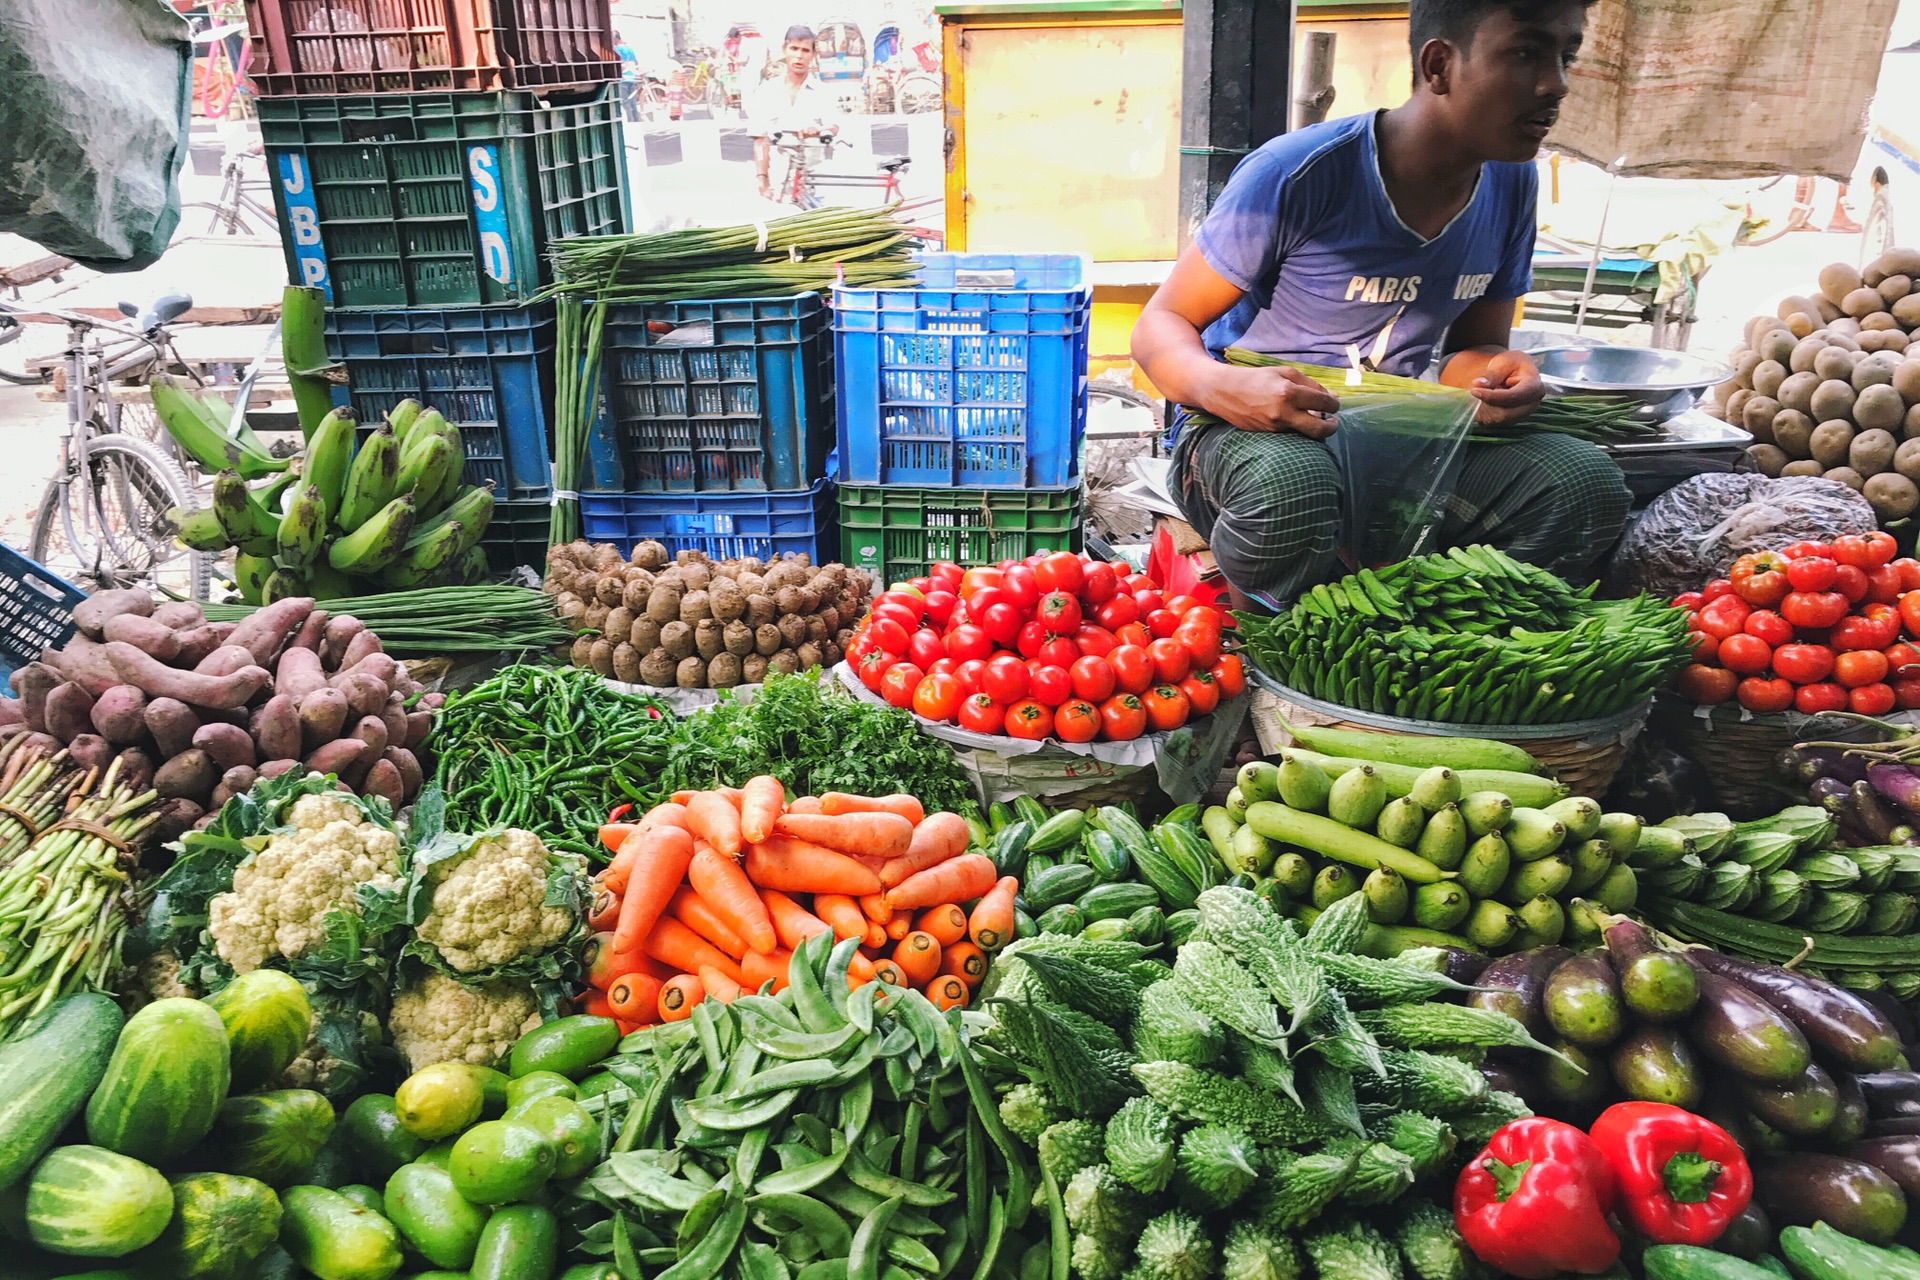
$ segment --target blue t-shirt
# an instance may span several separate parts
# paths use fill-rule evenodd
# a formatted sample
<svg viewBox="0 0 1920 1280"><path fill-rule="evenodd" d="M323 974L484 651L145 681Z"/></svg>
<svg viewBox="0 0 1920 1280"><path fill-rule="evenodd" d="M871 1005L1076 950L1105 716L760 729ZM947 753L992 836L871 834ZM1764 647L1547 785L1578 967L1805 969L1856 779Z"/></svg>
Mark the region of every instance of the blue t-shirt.
<svg viewBox="0 0 1920 1280"><path fill-rule="evenodd" d="M1529 288L1536 221L1537 175L1532 163L1486 162L1468 205L1433 239L1423 239L1401 220L1386 195L1377 160L1374 113L1317 124L1275 138L1248 155L1236 168L1195 238L1207 263L1246 293L1241 301L1204 331L1205 345L1216 357L1230 345L1314 364L1346 368L1350 342L1370 357L1382 328L1394 325L1379 370L1409 376L1423 375L1453 320L1480 298L1518 299Z"/></svg>

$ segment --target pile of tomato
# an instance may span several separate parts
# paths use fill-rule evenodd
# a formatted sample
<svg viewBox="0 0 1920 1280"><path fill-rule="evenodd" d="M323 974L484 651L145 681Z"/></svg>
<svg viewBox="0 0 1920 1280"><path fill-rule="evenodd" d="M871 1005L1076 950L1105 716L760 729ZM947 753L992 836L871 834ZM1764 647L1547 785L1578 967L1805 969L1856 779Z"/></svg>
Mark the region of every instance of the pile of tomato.
<svg viewBox="0 0 1920 1280"><path fill-rule="evenodd" d="M930 721L954 723L976 733L1035 740L1052 737L1069 742L1134 739L1147 732L1173 730L1245 690L1241 658L1221 652L1222 612L1189 596L1166 596L1142 573L1073 553L1058 552L970 568L942 561L927 576L895 584L879 596L848 649L847 660L866 688Z"/></svg>
<svg viewBox="0 0 1920 1280"><path fill-rule="evenodd" d="M1779 551L1742 555L1726 577L1674 598L1673 606L1687 609L1695 649L1692 662L1678 676L1678 691L1700 705L1713 705L1733 699L1752 712L1853 712L1870 715L1920 707L1920 648L1908 639L1920 636L1920 560L1897 558L1894 537L1879 531L1864 536L1844 535L1829 543L1797 542Z"/></svg>

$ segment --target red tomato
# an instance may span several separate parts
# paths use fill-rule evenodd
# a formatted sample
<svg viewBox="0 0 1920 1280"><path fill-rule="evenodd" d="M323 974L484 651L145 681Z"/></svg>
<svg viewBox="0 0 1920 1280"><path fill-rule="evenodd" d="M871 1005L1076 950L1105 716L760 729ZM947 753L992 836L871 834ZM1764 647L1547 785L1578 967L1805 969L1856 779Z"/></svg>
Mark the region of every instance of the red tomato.
<svg viewBox="0 0 1920 1280"><path fill-rule="evenodd" d="M1864 569L1855 565L1841 564L1836 573L1834 590L1843 596L1849 604L1857 603L1864 598L1868 589L1868 580Z"/></svg>
<svg viewBox="0 0 1920 1280"><path fill-rule="evenodd" d="M958 717L959 727L981 734L998 735L1002 733L1005 716L1003 707L986 694L982 692L968 695L961 705Z"/></svg>
<svg viewBox="0 0 1920 1280"><path fill-rule="evenodd" d="M1781 550L1781 554L1789 560L1808 557L1832 559L1828 546L1823 543L1800 540Z"/></svg>
<svg viewBox="0 0 1920 1280"><path fill-rule="evenodd" d="M1789 561L1786 572L1793 591L1806 592L1825 591L1832 586L1838 566L1834 561L1823 557L1803 556Z"/></svg>
<svg viewBox="0 0 1920 1280"><path fill-rule="evenodd" d="M1832 540L1830 547L1832 557L1842 565L1856 567L1864 570L1873 564L1867 540L1859 535L1845 534Z"/></svg>
<svg viewBox="0 0 1920 1280"><path fill-rule="evenodd" d="M1246 684L1242 659L1236 654L1225 654L1211 668L1210 673L1218 686L1222 698L1230 698L1238 696L1245 690Z"/></svg>
<svg viewBox="0 0 1920 1280"><path fill-rule="evenodd" d="M1688 639L1693 646L1692 661L1711 664L1716 662L1719 642L1717 638L1700 631L1688 631Z"/></svg>
<svg viewBox="0 0 1920 1280"><path fill-rule="evenodd" d="M1128 644L1143 648L1151 643L1153 636L1143 623L1135 622L1114 629L1116 641L1120 644ZM1920 609L1920 597L1916 597L1916 607ZM1920 634L1920 628L1916 628L1916 634Z"/></svg>
<svg viewBox="0 0 1920 1280"><path fill-rule="evenodd" d="M1074 697L1097 703L1111 697L1115 687L1115 677L1113 669L1105 659L1100 657L1086 656L1075 661L1069 669Z"/></svg>
<svg viewBox="0 0 1920 1280"><path fill-rule="evenodd" d="M1742 633L1721 640L1717 654L1720 663L1728 669L1742 675L1757 675L1767 670L1771 663L1772 651L1765 641L1754 635Z"/></svg>
<svg viewBox="0 0 1920 1280"><path fill-rule="evenodd" d="M1133 594L1137 607L1143 617L1164 608L1164 599L1162 593L1155 589L1136 590Z"/></svg>
<svg viewBox="0 0 1920 1280"><path fill-rule="evenodd" d="M856 631L854 637L846 647L845 658L850 664L857 667L859 662L866 654L879 648L877 642L873 640L869 628L863 623Z"/></svg>
<svg viewBox="0 0 1920 1280"><path fill-rule="evenodd" d="M1837 651L1844 651L1885 647L1879 638L1880 628L1873 620L1861 615L1847 615L1831 628L1830 644Z"/></svg>
<svg viewBox="0 0 1920 1280"><path fill-rule="evenodd" d="M1147 729L1147 713L1141 698L1130 692L1122 692L1099 705L1103 734L1108 740L1121 741L1138 738Z"/></svg>
<svg viewBox="0 0 1920 1280"><path fill-rule="evenodd" d="M1211 713L1217 707L1220 696L1219 686L1210 671L1196 669L1178 686L1188 699L1193 714L1199 716Z"/></svg>
<svg viewBox="0 0 1920 1280"><path fill-rule="evenodd" d="M876 648L862 655L856 667L856 673L865 687L876 693L881 691L882 681L889 669L896 664L897 659L883 651Z"/></svg>
<svg viewBox="0 0 1920 1280"><path fill-rule="evenodd" d="M1217 628L1201 624L1183 622L1170 638L1180 644L1188 651L1196 667L1209 667L1220 655L1220 634Z"/></svg>
<svg viewBox="0 0 1920 1280"><path fill-rule="evenodd" d="M958 711L963 695L958 679L954 675L930 673L918 682L912 696L912 708L915 714L931 721L944 722L952 720Z"/></svg>
<svg viewBox="0 0 1920 1280"><path fill-rule="evenodd" d="M1701 612L1696 624L1698 629L1723 640L1742 631L1752 608L1736 596L1728 595L1711 602Z"/></svg>
<svg viewBox="0 0 1920 1280"><path fill-rule="evenodd" d="M1904 593L1898 603L1898 610L1909 635L1920 637L1920 590Z"/></svg>
<svg viewBox="0 0 1920 1280"><path fill-rule="evenodd" d="M1083 699L1073 698L1063 703L1056 711L1054 717L1054 731L1062 741L1078 743L1092 741L1101 728L1100 710L1092 703Z"/></svg>
<svg viewBox="0 0 1920 1280"><path fill-rule="evenodd" d="M964 571L959 592L962 599L970 600L975 592L984 587L1001 587L1004 583L1004 571L998 568L988 567L977 567Z"/></svg>
<svg viewBox="0 0 1920 1280"><path fill-rule="evenodd" d="M1094 615L1099 624L1111 630L1116 630L1125 625L1138 621L1140 616L1137 604L1130 595L1115 595L1099 606Z"/></svg>
<svg viewBox="0 0 1920 1280"><path fill-rule="evenodd" d="M1022 657L1030 659L1037 656L1041 648L1050 637L1045 625L1037 621L1029 621L1021 627L1014 646Z"/></svg>
<svg viewBox="0 0 1920 1280"><path fill-rule="evenodd" d="M925 601L924 596L914 591L904 591L896 587L880 594L876 601L876 605L896 605L908 611L917 623L925 611Z"/></svg>
<svg viewBox="0 0 1920 1280"><path fill-rule="evenodd" d="M1733 697L1740 678L1735 674L1722 668L1692 664L1682 670L1677 680L1678 691L1685 697L1699 705L1717 705Z"/></svg>
<svg viewBox="0 0 1920 1280"><path fill-rule="evenodd" d="M1142 699L1151 727L1157 731L1169 731L1183 725L1189 717L1191 707L1188 699L1176 684L1163 683L1150 690Z"/></svg>
<svg viewBox="0 0 1920 1280"><path fill-rule="evenodd" d="M1084 623L1074 634L1073 640L1080 653L1103 656L1116 646L1118 641L1115 635L1104 627Z"/></svg>
<svg viewBox="0 0 1920 1280"><path fill-rule="evenodd" d="M926 667L928 676L939 675L957 675L959 664L949 657L940 657Z"/></svg>
<svg viewBox="0 0 1920 1280"><path fill-rule="evenodd" d="M1029 740L1045 739L1053 732L1053 712L1033 699L1024 699L1007 708L1004 733L1011 737Z"/></svg>
<svg viewBox="0 0 1920 1280"><path fill-rule="evenodd" d="M1044 664L1067 669L1081 656L1081 651L1072 639L1062 636L1051 636L1041 647L1035 658Z"/></svg>
<svg viewBox="0 0 1920 1280"><path fill-rule="evenodd" d="M1814 714L1844 710L1848 707L1849 692L1843 687L1827 680L1797 686L1794 697L1794 709L1804 714Z"/></svg>
<svg viewBox="0 0 1920 1280"><path fill-rule="evenodd" d="M1788 681L1778 678L1768 679L1750 676L1739 682L1736 695L1741 705L1749 710L1759 713L1784 711L1793 704L1794 688Z"/></svg>
<svg viewBox="0 0 1920 1280"><path fill-rule="evenodd" d="M1779 646L1794 639L1794 627L1773 610L1757 610L1750 614L1743 625L1745 633L1763 640L1770 646Z"/></svg>
<svg viewBox="0 0 1920 1280"><path fill-rule="evenodd" d="M1085 575L1085 565L1078 555L1064 551L1047 555L1036 568L1035 572L1041 592L1062 592L1077 596L1083 586Z"/></svg>
<svg viewBox="0 0 1920 1280"><path fill-rule="evenodd" d="M881 695L890 705L903 708L910 706L918 685L924 677L924 672L918 667L908 662L899 662L890 667L882 678L880 690Z"/></svg>
<svg viewBox="0 0 1920 1280"><path fill-rule="evenodd" d="M1773 667L1777 674L1797 684L1805 685L1824 681L1833 670L1834 658L1832 650L1823 645L1793 643L1779 646L1773 653Z"/></svg>
<svg viewBox="0 0 1920 1280"><path fill-rule="evenodd" d="M1903 710L1920 709L1920 674L1894 678L1891 683L1896 699L1896 705Z"/></svg>
<svg viewBox="0 0 1920 1280"><path fill-rule="evenodd" d="M1151 577L1143 573L1134 573L1126 576L1122 582L1123 589L1130 594L1142 590L1150 590L1155 589L1155 585Z"/></svg>
<svg viewBox="0 0 1920 1280"><path fill-rule="evenodd" d="M908 628L892 617L876 616L871 623L871 632L878 647L895 655L905 655L910 647L910 637Z"/></svg>
<svg viewBox="0 0 1920 1280"><path fill-rule="evenodd" d="M1867 605L1860 612L1876 626L1878 635L1882 638L1881 648L1889 645L1898 639L1901 631L1901 619L1896 606L1876 602Z"/></svg>
<svg viewBox="0 0 1920 1280"><path fill-rule="evenodd" d="M925 599L925 618L937 627L944 627L950 619L958 602L958 597L950 591L936 587L927 593Z"/></svg>
<svg viewBox="0 0 1920 1280"><path fill-rule="evenodd" d="M1184 617L1190 610L1200 606L1200 602L1193 596L1184 594L1170 596L1165 600L1164 607L1178 616Z"/></svg>
<svg viewBox="0 0 1920 1280"><path fill-rule="evenodd" d="M1781 615L1797 627L1812 630L1819 630L1832 627L1847 615L1848 600L1838 591L1817 592L1794 592L1789 594L1780 606Z"/></svg>
<svg viewBox="0 0 1920 1280"><path fill-rule="evenodd" d="M957 593L966 571L957 563L946 561L932 563L929 576L937 582L946 584L944 589Z"/></svg>
<svg viewBox="0 0 1920 1280"><path fill-rule="evenodd" d="M1850 689L1857 688L1884 680L1888 676L1889 664L1884 653L1872 648L1839 653L1835 659L1833 675L1836 682Z"/></svg>
<svg viewBox="0 0 1920 1280"><path fill-rule="evenodd" d="M1004 584L979 588L966 601L971 617L980 618L996 604L1013 603L1011 596Z"/></svg>
<svg viewBox="0 0 1920 1280"><path fill-rule="evenodd" d="M1866 600L1883 603L1895 602L1904 589L1902 570L1890 563L1872 568L1868 572L1868 586Z"/></svg>
<svg viewBox="0 0 1920 1280"><path fill-rule="evenodd" d="M971 695L984 692L985 682L986 661L975 658L960 663L956 669L955 674L960 681L965 695Z"/></svg>
<svg viewBox="0 0 1920 1280"><path fill-rule="evenodd" d="M1148 649L1153 664L1156 680L1161 683L1173 684L1185 678L1194 665L1194 657L1180 641L1170 638L1156 640Z"/></svg>
<svg viewBox="0 0 1920 1280"><path fill-rule="evenodd" d="M1730 579L1720 578L1709 581L1701 590L1703 597L1709 601L1733 593L1733 588Z"/></svg>
<svg viewBox="0 0 1920 1280"><path fill-rule="evenodd" d="M1030 610L1041 594L1034 570L1024 565L1009 566L1005 572L1003 589L1009 602L1024 610Z"/></svg>
<svg viewBox="0 0 1920 1280"><path fill-rule="evenodd" d="M1920 559L1909 557L1903 557L1890 562L1894 567L1898 569L1901 575L1902 591L1920 589Z"/></svg>
<svg viewBox="0 0 1920 1280"><path fill-rule="evenodd" d="M1029 690L1033 699L1050 708L1058 707L1073 694L1072 682L1067 671L1057 666L1041 665L1031 669Z"/></svg>
<svg viewBox="0 0 1920 1280"><path fill-rule="evenodd" d="M1891 562L1897 554L1897 541L1892 535L1882 530L1875 530L1865 536L1868 564L1864 567L1872 568L1882 566Z"/></svg>
<svg viewBox="0 0 1920 1280"><path fill-rule="evenodd" d="M1120 645L1107 655L1107 660L1113 671L1117 687L1124 693L1132 694L1143 693L1155 683L1155 669L1152 656L1147 649L1131 645Z"/></svg>
<svg viewBox="0 0 1920 1280"><path fill-rule="evenodd" d="M1857 714L1873 716L1883 715L1893 710L1897 700L1895 692L1887 683L1875 683L1849 690L1848 709Z"/></svg>
<svg viewBox="0 0 1920 1280"><path fill-rule="evenodd" d="M1889 662L1890 674L1895 677L1920 671L1920 647L1904 642L1897 642L1884 650Z"/></svg>
<svg viewBox="0 0 1920 1280"><path fill-rule="evenodd" d="M907 585L923 598L928 591L932 589L933 579L929 576L920 576L908 580Z"/></svg>
<svg viewBox="0 0 1920 1280"><path fill-rule="evenodd" d="M1690 610L1696 610L1704 604L1704 597L1699 591L1683 593L1674 597L1670 603L1674 607Z"/></svg>
<svg viewBox="0 0 1920 1280"><path fill-rule="evenodd" d="M1077 597L1063 590L1052 590L1042 596L1035 607L1034 618L1045 625L1050 632L1072 634L1082 623L1082 611Z"/></svg>
<svg viewBox="0 0 1920 1280"><path fill-rule="evenodd" d="M928 628L921 628L914 631L909 640L907 655L910 661L923 669L928 669L945 655L945 648L942 639L938 633Z"/></svg>
<svg viewBox="0 0 1920 1280"><path fill-rule="evenodd" d="M992 605L979 615L981 627L994 642L1003 646L1010 646L1014 644L1025 622L1025 614L1016 606L1005 601Z"/></svg>
<svg viewBox="0 0 1920 1280"><path fill-rule="evenodd" d="M947 655L962 663L974 660L983 660L993 652L993 641L979 626L969 623L961 623L946 635L944 643Z"/></svg>
<svg viewBox="0 0 1920 1280"><path fill-rule="evenodd" d="M1003 652L986 663L983 686L985 692L1003 706L1017 701L1026 696L1030 681L1028 668L1017 656Z"/></svg>
<svg viewBox="0 0 1920 1280"><path fill-rule="evenodd" d="M1083 600L1092 605L1101 605L1117 597L1119 582L1112 565L1102 561L1092 561L1085 566L1080 594Z"/></svg>
<svg viewBox="0 0 1920 1280"><path fill-rule="evenodd" d="M1144 621L1148 629L1156 639L1170 637L1179 627L1180 623L1178 615L1163 609L1153 611L1145 615Z"/></svg>

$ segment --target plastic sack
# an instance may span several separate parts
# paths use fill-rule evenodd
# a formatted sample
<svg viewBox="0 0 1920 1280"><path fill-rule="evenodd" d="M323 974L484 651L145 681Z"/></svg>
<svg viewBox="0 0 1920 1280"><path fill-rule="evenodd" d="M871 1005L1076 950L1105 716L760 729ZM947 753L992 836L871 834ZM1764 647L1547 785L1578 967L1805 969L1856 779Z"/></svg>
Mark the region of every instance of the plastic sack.
<svg viewBox="0 0 1920 1280"><path fill-rule="evenodd" d="M1610 564L1609 586L1625 591L1643 590L1666 598L1699 588L1709 580L1725 576L1735 559L1747 553L1780 548L1800 540L1825 541L1843 534L1865 534L1877 528L1876 514L1863 496L1839 482L1816 477L1769 478L1755 473L1698 475L1679 484L1655 500L1624 537Z"/></svg>
<svg viewBox="0 0 1920 1280"><path fill-rule="evenodd" d="M0 116L8 125L0 134L0 227L81 264L104 271L136 270L152 264L164 250L179 220L177 177L186 154L192 87L192 47L188 22L161 0L8 0L0 6Z"/></svg>
<svg viewBox="0 0 1920 1280"><path fill-rule="evenodd" d="M1430 550L1462 462L1464 445L1473 428L1476 401L1464 394L1434 391L1410 394L1339 390L1338 427L1326 441L1343 482L1343 497L1338 552L1350 569L1387 565Z"/></svg>

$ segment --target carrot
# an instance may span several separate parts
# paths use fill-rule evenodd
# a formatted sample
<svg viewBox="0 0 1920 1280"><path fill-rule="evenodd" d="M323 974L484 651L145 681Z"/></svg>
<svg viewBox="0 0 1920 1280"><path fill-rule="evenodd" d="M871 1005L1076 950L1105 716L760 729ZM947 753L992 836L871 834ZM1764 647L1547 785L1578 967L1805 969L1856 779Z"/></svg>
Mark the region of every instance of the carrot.
<svg viewBox="0 0 1920 1280"><path fill-rule="evenodd" d="M711 966L701 966L698 977L707 997L729 1005L743 993L742 985Z"/></svg>
<svg viewBox="0 0 1920 1280"><path fill-rule="evenodd" d="M697 792L690 790L679 790L671 793L670 803L685 806Z"/></svg>
<svg viewBox="0 0 1920 1280"><path fill-rule="evenodd" d="M877 812L894 813L917 825L926 818L924 808L918 798L902 793L896 793L880 797L873 797L841 792L827 792L820 797L821 813L831 816L861 812Z"/></svg>
<svg viewBox="0 0 1920 1280"><path fill-rule="evenodd" d="M822 812L821 801L815 797L806 797L802 796L795 799L788 807L787 812L795 814L814 815Z"/></svg>
<svg viewBox="0 0 1920 1280"><path fill-rule="evenodd" d="M742 840L750 844L761 842L773 833L773 828L785 807L785 790L780 781L768 774L751 778L743 789L740 819L740 827Z"/></svg>
<svg viewBox="0 0 1920 1280"><path fill-rule="evenodd" d="M862 895L878 891L882 885L874 872L847 855L789 836L775 836L764 842L749 846L745 858L745 873L757 886L791 892Z"/></svg>
<svg viewBox="0 0 1920 1280"><path fill-rule="evenodd" d="M589 989L580 996L576 1002L576 1007L579 1012L594 1016L613 1017L614 1013L609 1003L605 992L597 989Z"/></svg>
<svg viewBox="0 0 1920 1280"><path fill-rule="evenodd" d="M884 958L873 962L876 979L884 983L903 988L909 985L905 973L892 958Z"/></svg>
<svg viewBox="0 0 1920 1280"><path fill-rule="evenodd" d="M778 945L774 926L747 873L734 859L723 856L715 849L709 847L695 852L688 870L688 880L707 908L743 942L742 953L748 949L768 954Z"/></svg>
<svg viewBox="0 0 1920 1280"><path fill-rule="evenodd" d="M662 1021L674 1022L690 1017L694 1008L706 996L700 978L690 974L680 974L661 986L657 999L657 1010Z"/></svg>
<svg viewBox="0 0 1920 1280"><path fill-rule="evenodd" d="M770 954L749 951L743 959L741 967L743 974L742 988L758 992L770 980L773 984L772 990L776 993L789 985L789 966L792 954L789 950L782 948Z"/></svg>
<svg viewBox="0 0 1920 1280"><path fill-rule="evenodd" d="M665 964L649 955L643 949L631 952L616 952L616 969L621 972L636 972L648 974L660 982L664 982L681 972L679 968Z"/></svg>
<svg viewBox="0 0 1920 1280"><path fill-rule="evenodd" d="M596 932L584 948L589 986L604 992L615 979L627 973L643 970L638 962L645 957L639 952L619 953L614 946L614 935L608 931Z"/></svg>
<svg viewBox="0 0 1920 1280"><path fill-rule="evenodd" d="M834 931L836 939L857 938L864 940L867 935L868 921L853 898L845 895L821 893L814 895L813 908L816 915L828 922Z"/></svg>
<svg viewBox="0 0 1920 1280"><path fill-rule="evenodd" d="M687 827L695 835L704 839L719 852L730 857L738 857L742 846L739 811L724 795L710 791L696 794L687 806Z"/></svg>
<svg viewBox="0 0 1920 1280"><path fill-rule="evenodd" d="M848 969L848 982L850 991L874 980L875 975L873 961L857 949L850 957Z"/></svg>
<svg viewBox="0 0 1920 1280"><path fill-rule="evenodd" d="M905 913L901 913L894 916L883 929L887 937L892 940L897 941L904 938L911 932L911 916Z"/></svg>
<svg viewBox="0 0 1920 1280"><path fill-rule="evenodd" d="M589 906L588 923L594 931L611 930L617 922L621 908L621 898L609 889L601 887L596 890Z"/></svg>
<svg viewBox="0 0 1920 1280"><path fill-rule="evenodd" d="M670 916L662 916L643 946L647 954L683 972L696 972L701 965L711 965L739 981L742 974L740 964L701 938L678 920Z"/></svg>
<svg viewBox="0 0 1920 1280"><path fill-rule="evenodd" d="M911 986L923 986L940 973L942 949L938 941L930 935L922 932L911 932L896 946L892 959L907 977Z"/></svg>
<svg viewBox="0 0 1920 1280"><path fill-rule="evenodd" d="M897 909L949 902L962 902L981 897L993 888L999 879L992 859L980 854L969 854L953 858L930 869L919 872L887 892L889 902Z"/></svg>
<svg viewBox="0 0 1920 1280"><path fill-rule="evenodd" d="M662 984L651 976L635 973L617 978L608 992L607 1000L614 1017L649 1024L659 1021L658 1002Z"/></svg>
<svg viewBox="0 0 1920 1280"><path fill-rule="evenodd" d="M921 911L913 927L918 931L930 933L944 948L967 937L968 920L965 912L954 903L943 903Z"/></svg>
<svg viewBox="0 0 1920 1280"><path fill-rule="evenodd" d="M617 851L627 836L635 829L638 824L618 822L610 822L599 827L597 835L599 842L610 851Z"/></svg>
<svg viewBox="0 0 1920 1280"><path fill-rule="evenodd" d="M774 928L782 946L789 950L796 949L809 938L821 932L830 932L830 926L782 892L764 888L760 895L771 917Z"/></svg>
<svg viewBox="0 0 1920 1280"><path fill-rule="evenodd" d="M865 934L864 947L871 950L877 950L884 947L888 939L886 927L868 920L865 927Z"/></svg>
<svg viewBox="0 0 1920 1280"><path fill-rule="evenodd" d="M914 832L914 826L904 818L892 813L853 813L835 816L787 814L776 825L777 832L845 853L878 857L897 857L906 854Z"/></svg>
<svg viewBox="0 0 1920 1280"><path fill-rule="evenodd" d="M685 826L685 810L684 803L677 801L669 801L656 805L645 814L639 824L644 830L660 826Z"/></svg>
<svg viewBox="0 0 1920 1280"><path fill-rule="evenodd" d="M663 827L636 833L628 839L637 846L627 889L622 898L615 940L616 950L629 951L637 949L666 908L674 891L683 879L693 855L693 839L680 828Z"/></svg>
<svg viewBox="0 0 1920 1280"><path fill-rule="evenodd" d="M884 926L892 917L893 909L888 905L883 892L859 896L858 901L860 908L869 921Z"/></svg>
<svg viewBox="0 0 1920 1280"><path fill-rule="evenodd" d="M970 839L970 831L964 819L954 814L941 812L931 815L913 831L909 846L902 856L893 858L882 868L880 881L890 889L915 874L940 864L964 852Z"/></svg>
<svg viewBox="0 0 1920 1280"><path fill-rule="evenodd" d="M702 937L729 955L739 957L750 947L734 930L730 923L689 885L682 885L675 891L668 912ZM701 860L701 852L696 849L695 864ZM689 877L694 874L690 864Z"/></svg>
<svg viewBox="0 0 1920 1280"><path fill-rule="evenodd" d="M939 1011L943 1012L952 1008L965 1008L968 1003L968 989L965 983L953 975L940 975L926 985L925 993Z"/></svg>
<svg viewBox="0 0 1920 1280"><path fill-rule="evenodd" d="M984 978L988 963L987 955L982 949L969 941L959 940L943 949L941 968L942 973L959 977L970 986L978 985Z"/></svg>
<svg viewBox="0 0 1920 1280"><path fill-rule="evenodd" d="M997 951L1012 940L1015 928L1015 897L1020 887L1017 877L1008 876L1000 879L975 907L969 921L969 934L973 942L985 951Z"/></svg>

